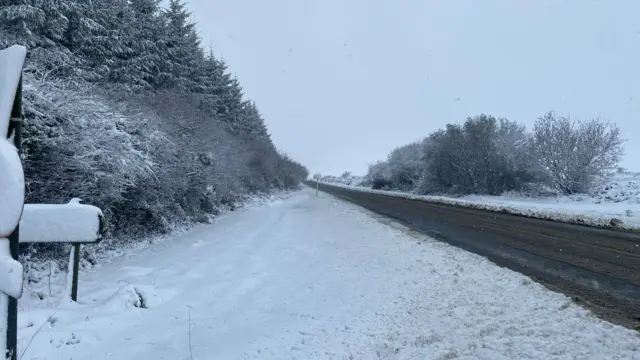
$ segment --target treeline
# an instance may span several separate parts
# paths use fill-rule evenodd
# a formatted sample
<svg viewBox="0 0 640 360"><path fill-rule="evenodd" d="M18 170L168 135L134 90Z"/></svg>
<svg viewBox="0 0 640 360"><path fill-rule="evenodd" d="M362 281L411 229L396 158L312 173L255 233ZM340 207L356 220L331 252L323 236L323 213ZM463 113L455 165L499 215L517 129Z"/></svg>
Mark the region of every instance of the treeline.
<svg viewBox="0 0 640 360"><path fill-rule="evenodd" d="M108 219L111 238L126 238L168 231L184 221L206 221L225 207L230 207L247 195L297 187L308 174L305 168L277 150L272 141L256 104L245 97L239 81L229 73L223 60L204 50L184 3L179 0L171 0L167 9L160 7L160 0L0 0L0 49L16 44L28 46L28 58L24 74L25 139L23 144L28 203L64 203L75 197L102 208Z"/></svg>
<svg viewBox="0 0 640 360"><path fill-rule="evenodd" d="M427 194L431 193L452 194L482 194L497 195L510 191L524 191L536 194L553 192L564 194L587 193L610 176L617 168L624 150L620 132L616 125L599 119L580 121L558 116L551 111L538 119L531 130L516 122L483 114L466 120L463 124L449 124L420 141L394 149L389 155L387 160L371 165L364 183L377 189L389 189Z"/></svg>

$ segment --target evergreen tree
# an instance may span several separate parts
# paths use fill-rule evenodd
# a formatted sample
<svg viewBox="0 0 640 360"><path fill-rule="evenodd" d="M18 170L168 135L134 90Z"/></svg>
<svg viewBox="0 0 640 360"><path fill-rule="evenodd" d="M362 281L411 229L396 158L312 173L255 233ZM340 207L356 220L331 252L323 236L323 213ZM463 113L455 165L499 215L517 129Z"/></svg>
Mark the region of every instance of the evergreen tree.
<svg viewBox="0 0 640 360"><path fill-rule="evenodd" d="M166 55L162 67L162 72L169 75L160 79L160 85L166 88L175 88L183 90L189 90L194 88L194 81L193 77L197 72L197 68L205 58L200 47L200 41L195 29L195 24L189 21L190 14L186 8L186 4L178 0L170 0L169 7L164 13L167 28L166 39Z"/></svg>
<svg viewBox="0 0 640 360"><path fill-rule="evenodd" d="M52 0L48 1L26 0L0 0L0 26L12 28L27 36L37 45L41 46L56 43L64 45L73 50L76 44L89 32L100 28L100 26L87 16L86 0Z"/></svg>
<svg viewBox="0 0 640 360"><path fill-rule="evenodd" d="M25 169L28 179L28 199L38 202L60 202L71 196L78 196L102 208L109 219L108 228L119 233L149 233L166 230L188 218L215 213L220 206L235 202L243 193L295 186L306 174L306 169L278 152L271 140L256 103L246 100L240 81L229 73L226 63L209 51L206 57L184 1L170 0L166 10L160 6L161 0L0 0L0 48L19 41L30 48L25 83L37 82L38 86L25 86Z"/></svg>
<svg viewBox="0 0 640 360"><path fill-rule="evenodd" d="M241 135L244 139L254 140L258 139L264 141L269 139L269 135L263 119L255 103L251 101L244 101L242 105L242 110L241 115L238 120L238 128Z"/></svg>
<svg viewBox="0 0 640 360"><path fill-rule="evenodd" d="M165 27L160 14L159 0L132 0L126 17L127 27L127 33L121 35L126 45L127 51L120 54L112 67L110 74L110 81L129 84L135 88L144 88L149 89L157 86L161 65L164 48L164 39Z"/></svg>

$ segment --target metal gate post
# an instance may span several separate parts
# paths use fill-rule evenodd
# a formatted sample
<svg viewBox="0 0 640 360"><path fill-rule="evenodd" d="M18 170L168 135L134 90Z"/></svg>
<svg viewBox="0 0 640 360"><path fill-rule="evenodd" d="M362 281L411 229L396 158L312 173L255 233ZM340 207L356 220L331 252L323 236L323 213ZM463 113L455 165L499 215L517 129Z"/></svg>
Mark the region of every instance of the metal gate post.
<svg viewBox="0 0 640 360"><path fill-rule="evenodd" d="M17 320L18 300L8 295L7 337L6 341L8 353L8 359L17 360ZM21 76L13 104L11 115L9 130L9 134L13 133L13 142L19 153L21 149L22 133L22 78ZM19 225L9 237L9 244L11 257L17 261L19 258Z"/></svg>

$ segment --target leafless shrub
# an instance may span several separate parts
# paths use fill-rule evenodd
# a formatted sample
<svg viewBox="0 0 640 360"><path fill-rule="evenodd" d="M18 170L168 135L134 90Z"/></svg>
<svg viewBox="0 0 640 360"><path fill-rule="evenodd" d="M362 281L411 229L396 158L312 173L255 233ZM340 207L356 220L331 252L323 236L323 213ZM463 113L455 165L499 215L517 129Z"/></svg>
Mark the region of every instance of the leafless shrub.
<svg viewBox="0 0 640 360"><path fill-rule="evenodd" d="M624 150L619 129L615 125L597 118L586 121L578 121L563 117L556 117L553 112L549 112L536 121L533 131L532 152L537 163L545 172L551 186L565 194L587 193L599 182L604 180L616 169Z"/></svg>

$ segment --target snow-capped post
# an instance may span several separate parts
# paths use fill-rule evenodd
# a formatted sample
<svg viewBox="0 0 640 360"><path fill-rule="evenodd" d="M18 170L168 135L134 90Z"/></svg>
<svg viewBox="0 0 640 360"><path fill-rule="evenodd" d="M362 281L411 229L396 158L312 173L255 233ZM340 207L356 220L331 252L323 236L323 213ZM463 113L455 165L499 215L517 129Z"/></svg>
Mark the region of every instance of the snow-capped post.
<svg viewBox="0 0 640 360"><path fill-rule="evenodd" d="M18 299L21 295L23 280L23 271L20 271L20 296L10 296L8 300L7 335L7 349L12 360L17 359L17 313ZM19 155L20 154L22 137L22 76L20 76L19 84L16 93L11 115L9 134L13 133L13 141ZM9 237L9 245L11 260L19 262L19 223ZM22 172L23 182L22 187L24 192L24 172Z"/></svg>
<svg viewBox="0 0 640 360"><path fill-rule="evenodd" d="M104 219L102 211L93 205L82 204L80 199L74 198L66 204L25 204L20 222L21 230L20 243L63 243L72 244L68 267L70 278L67 288L68 294L73 301L77 301L80 255L81 245L96 243L101 240L104 232Z"/></svg>
<svg viewBox="0 0 640 360"><path fill-rule="evenodd" d="M6 332L4 336L0 335L6 358L13 360L17 360L17 300L22 296L23 269L18 260L19 242L19 221L23 211L24 199L24 174L19 155L21 145L22 123L22 71L26 57L26 47L16 45L0 51L0 130L1 134L0 139L0 188L0 263L0 290L7 303L6 314L2 308L3 317L0 321L4 323L1 329ZM12 140L12 144L7 140Z"/></svg>

